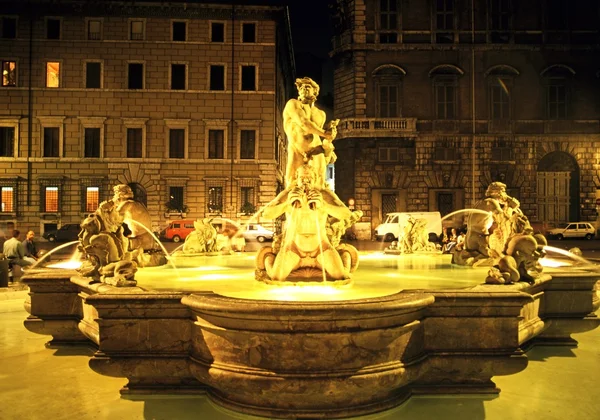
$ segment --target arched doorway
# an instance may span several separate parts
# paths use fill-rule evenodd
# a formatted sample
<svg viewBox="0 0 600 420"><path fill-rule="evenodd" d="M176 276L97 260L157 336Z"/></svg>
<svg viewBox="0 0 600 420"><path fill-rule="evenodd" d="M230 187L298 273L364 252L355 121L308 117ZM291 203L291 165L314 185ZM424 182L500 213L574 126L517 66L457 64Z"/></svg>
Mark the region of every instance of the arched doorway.
<svg viewBox="0 0 600 420"><path fill-rule="evenodd" d="M537 189L538 211L538 220L542 222L554 224L560 222L579 221L579 179L580 175L579 167L574 157L567 153L559 151L554 151L546 155L540 160L537 170Z"/></svg>
<svg viewBox="0 0 600 420"><path fill-rule="evenodd" d="M134 200L141 203L145 206L147 206L147 194L145 189L141 184L133 182L134 183L129 183L128 186L132 189L134 196Z"/></svg>

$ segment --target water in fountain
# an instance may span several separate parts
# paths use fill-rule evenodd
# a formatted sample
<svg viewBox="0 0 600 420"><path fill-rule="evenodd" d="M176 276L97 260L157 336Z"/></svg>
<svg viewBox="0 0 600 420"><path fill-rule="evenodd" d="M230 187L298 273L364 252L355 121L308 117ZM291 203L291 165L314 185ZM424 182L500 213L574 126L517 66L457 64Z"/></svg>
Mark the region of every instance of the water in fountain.
<svg viewBox="0 0 600 420"><path fill-rule="evenodd" d="M81 267L81 252L78 250L76 250L68 261L64 261L57 263L48 265L48 268L56 268L75 269ZM52 249L46 253L33 264L30 268L35 268L41 265L45 261L49 261L51 255L61 250L69 247L79 243L79 241L72 241L67 243L60 245Z"/></svg>

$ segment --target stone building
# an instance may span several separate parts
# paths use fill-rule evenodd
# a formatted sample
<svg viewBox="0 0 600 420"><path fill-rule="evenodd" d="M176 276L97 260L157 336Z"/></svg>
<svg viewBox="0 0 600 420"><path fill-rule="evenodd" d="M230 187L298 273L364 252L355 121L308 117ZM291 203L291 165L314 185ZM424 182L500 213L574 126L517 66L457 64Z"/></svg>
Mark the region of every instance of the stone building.
<svg viewBox="0 0 600 420"><path fill-rule="evenodd" d="M157 228L172 218L225 217L240 221L274 197L282 182L285 150L281 116L285 101L294 94L293 83L294 65L287 8L258 1L229 5L179 1L36 1L3 1L0 10L0 59L3 73L0 91L0 181L1 196L0 229L33 229L38 233L66 223L78 223L103 200L112 197L112 186L123 182L131 186L138 200L146 204Z"/></svg>
<svg viewBox="0 0 600 420"><path fill-rule="evenodd" d="M336 147L336 177L346 181L336 184L337 194L346 202L352 199L365 213L362 235L367 236L389 211L440 211L443 215L471 206L484 195L487 185L494 180L506 183L510 194L518 198L525 213L539 228L564 221L594 221L597 214L596 205L600 189L600 129L599 125L600 97L600 3L594 0L539 0L521 1L495 0L338 0L334 9L335 33L333 40L335 117L341 119Z"/></svg>

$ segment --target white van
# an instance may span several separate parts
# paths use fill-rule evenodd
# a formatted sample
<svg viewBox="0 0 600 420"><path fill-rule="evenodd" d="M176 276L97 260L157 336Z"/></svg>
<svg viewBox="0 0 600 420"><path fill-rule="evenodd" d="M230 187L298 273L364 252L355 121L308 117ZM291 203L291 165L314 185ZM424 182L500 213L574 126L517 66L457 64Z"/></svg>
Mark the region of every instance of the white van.
<svg viewBox="0 0 600 420"><path fill-rule="evenodd" d="M397 240L401 233L402 233L407 222L410 217L417 219L425 219L427 222L427 228L431 238L434 233L438 238L442 233L442 224L440 212L396 212L392 213L388 213L384 222L376 227L375 232L375 237L378 241L383 240L388 241Z"/></svg>

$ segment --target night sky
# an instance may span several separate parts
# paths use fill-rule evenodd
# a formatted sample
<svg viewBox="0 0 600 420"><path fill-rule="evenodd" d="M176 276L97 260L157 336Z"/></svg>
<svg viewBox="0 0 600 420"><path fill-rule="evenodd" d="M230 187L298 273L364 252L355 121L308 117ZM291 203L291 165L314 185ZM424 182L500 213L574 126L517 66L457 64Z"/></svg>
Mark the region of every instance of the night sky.
<svg viewBox="0 0 600 420"><path fill-rule="evenodd" d="M294 0L289 2L290 17L293 42L295 51L297 76L302 77L307 76L312 78L321 85L321 91L319 95L319 103L332 107L332 100L331 96L333 89L333 64L328 55L331 47L332 26L328 10L328 0Z"/></svg>

